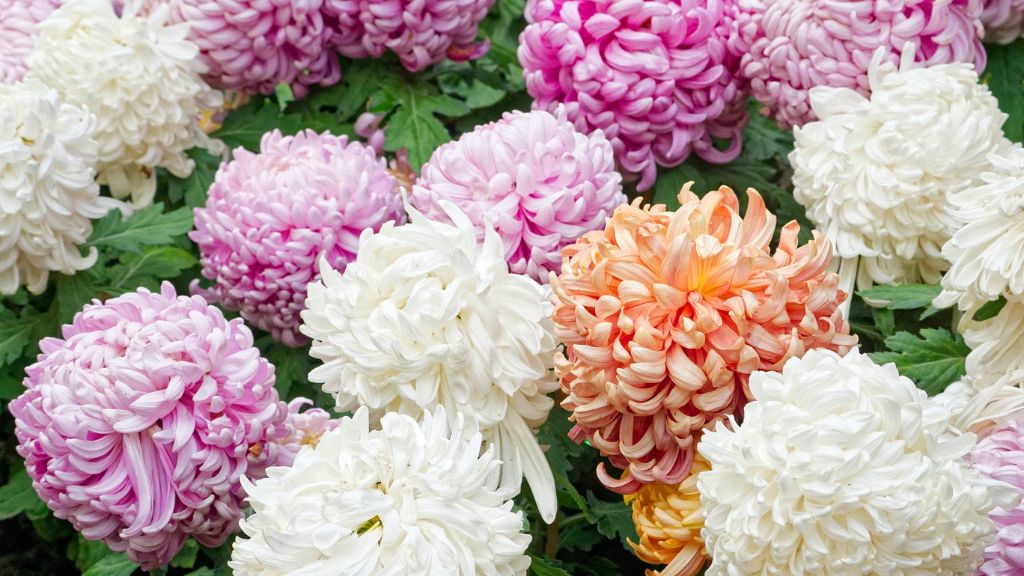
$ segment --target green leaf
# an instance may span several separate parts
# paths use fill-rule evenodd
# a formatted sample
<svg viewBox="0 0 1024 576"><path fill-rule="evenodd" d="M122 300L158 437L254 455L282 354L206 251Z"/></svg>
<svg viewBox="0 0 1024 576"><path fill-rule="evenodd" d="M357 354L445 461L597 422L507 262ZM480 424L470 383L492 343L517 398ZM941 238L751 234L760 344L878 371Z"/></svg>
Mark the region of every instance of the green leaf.
<svg viewBox="0 0 1024 576"><path fill-rule="evenodd" d="M566 571L560 567L556 561L541 556L530 554L531 562L529 573L534 576L572 576Z"/></svg>
<svg viewBox="0 0 1024 576"><path fill-rule="evenodd" d="M999 299L986 303L977 310L974 315L974 320L979 322L993 318L1000 312L1007 302L1005 298L1001 297Z"/></svg>
<svg viewBox="0 0 1024 576"><path fill-rule="evenodd" d="M85 246L109 247L130 252L142 252L144 246L151 245L171 244L175 238L188 232L193 226L192 210L186 208L164 213L162 204L158 203L133 214L124 220L121 214L115 211L94 223L93 232Z"/></svg>
<svg viewBox="0 0 1024 576"><path fill-rule="evenodd" d="M366 110L369 99L380 91L381 79L393 74L379 59L364 59L346 62L342 81L334 87L316 92L302 103L308 107L318 111L332 113L337 119L347 120Z"/></svg>
<svg viewBox="0 0 1024 576"><path fill-rule="evenodd" d="M195 540L189 538L183 547L170 562L170 566L174 568L193 568L198 557L199 545Z"/></svg>
<svg viewBox="0 0 1024 576"><path fill-rule="evenodd" d="M278 105L280 113L284 113L289 104L295 101L295 98L292 90L289 84L281 82L275 88L275 99Z"/></svg>
<svg viewBox="0 0 1024 576"><path fill-rule="evenodd" d="M895 316L893 310L888 308L871 308L872 317L876 326L881 334L886 337L892 336L895 331Z"/></svg>
<svg viewBox="0 0 1024 576"><path fill-rule="evenodd" d="M32 486L32 482L24 468L19 465L11 475L6 485L0 487L0 521L12 518L24 512L33 512L37 514L46 510L46 505L38 496Z"/></svg>
<svg viewBox="0 0 1024 576"><path fill-rule="evenodd" d="M25 306L21 311L20 317L16 317L6 309L0 308L0 366L10 365L24 355L30 353L36 349L38 340L46 336L55 334L59 326L57 311L59 306L53 306L45 313L40 313L30 306Z"/></svg>
<svg viewBox="0 0 1024 576"><path fill-rule="evenodd" d="M385 128L385 148L389 151L396 151L403 147L408 150L410 163L415 170L419 169L437 147L451 139L449 132L437 115L441 115L452 118L462 116L470 112L470 108L463 102L439 92L433 84L418 82L409 78L400 76L393 76L385 80L380 96L374 96L375 102L381 98L394 98L399 107L387 121Z"/></svg>
<svg viewBox="0 0 1024 576"><path fill-rule="evenodd" d="M606 541L597 531L581 514L579 517L573 516L576 521L569 522L565 522L559 527L558 548L559 551L572 551L576 550L585 551L590 551L594 546Z"/></svg>
<svg viewBox="0 0 1024 576"><path fill-rule="evenodd" d="M70 323L78 312L97 295L97 287L87 272L81 272L71 275L57 274L57 299L61 323Z"/></svg>
<svg viewBox="0 0 1024 576"><path fill-rule="evenodd" d="M863 298L876 301L883 307L893 310L921 309L930 306L931 302L941 291L941 286L937 285L915 284L906 284L902 285L879 285L856 292Z"/></svg>
<svg viewBox="0 0 1024 576"><path fill-rule="evenodd" d="M68 547L68 558L73 561L80 572L84 572L104 558L112 553L109 547L101 541L93 541L85 538L78 533L71 541Z"/></svg>
<svg viewBox="0 0 1024 576"><path fill-rule="evenodd" d="M25 389L22 383L22 379L24 375L22 372L14 373L9 369L0 370L0 401L7 401L15 398L22 393Z"/></svg>
<svg viewBox="0 0 1024 576"><path fill-rule="evenodd" d="M895 364L901 375L908 377L930 395L938 394L950 384L961 378L965 372L965 360L970 350L959 334L955 335L943 328L925 328L917 335L902 331L884 340L889 351L868 354L875 362L882 364L891 362Z"/></svg>
<svg viewBox="0 0 1024 576"><path fill-rule="evenodd" d="M265 356L275 367L275 386L281 398L290 398L293 385L297 383L302 385L307 383L307 376L311 368L308 355L305 350L298 350L273 343L265 349Z"/></svg>
<svg viewBox="0 0 1024 576"><path fill-rule="evenodd" d="M260 142L264 134L278 128L284 135L293 135L304 128L304 123L300 114L284 114L275 106L264 105L261 98L254 98L251 102L240 108L229 113L220 129L211 136L221 140L230 148L243 147L251 151L258 151L260 147Z"/></svg>
<svg viewBox="0 0 1024 576"><path fill-rule="evenodd" d="M983 78L999 102L999 108L1009 116L1004 126L1004 132L1007 137L1016 142L1024 141L1024 39L1009 45L985 45L988 60Z"/></svg>
<svg viewBox="0 0 1024 576"><path fill-rule="evenodd" d="M632 508L620 498L615 501L607 501L597 498L592 492L588 492L588 498L591 514L595 519L598 532L608 538L618 538L625 549L631 550L627 542L627 538L634 541L638 539L632 519Z"/></svg>
<svg viewBox="0 0 1024 576"><path fill-rule="evenodd" d="M94 564L85 571L82 576L130 576L136 569L138 565L132 561L124 554L111 552L110 555L106 556L98 562Z"/></svg>
<svg viewBox="0 0 1024 576"><path fill-rule="evenodd" d="M195 163L195 167L189 177L183 179L170 176L168 186L168 196L173 203L183 200L189 208L204 207L209 189L215 180L215 176L221 162L221 157L216 156L201 148L193 148L188 153Z"/></svg>
<svg viewBox="0 0 1024 576"><path fill-rule="evenodd" d="M114 294L135 290L141 286L154 290L158 289L160 280L177 277L181 272L194 266L197 262L192 254L180 248L169 246L162 246L148 249L141 254L128 252L121 255L118 264L109 269L107 273L109 284L103 288Z"/></svg>

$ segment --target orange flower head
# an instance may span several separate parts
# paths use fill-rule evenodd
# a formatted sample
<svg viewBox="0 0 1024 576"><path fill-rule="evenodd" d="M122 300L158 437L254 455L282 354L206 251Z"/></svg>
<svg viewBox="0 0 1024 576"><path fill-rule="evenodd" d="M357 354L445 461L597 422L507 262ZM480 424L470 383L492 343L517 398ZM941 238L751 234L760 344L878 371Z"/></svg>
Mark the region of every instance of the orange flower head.
<svg viewBox="0 0 1024 576"><path fill-rule="evenodd" d="M649 564L668 565L659 572L648 570L646 576L693 576L698 573L707 559L701 534L704 522L697 483L697 476L710 468L708 464L698 453L694 460L690 475L679 486L656 483L643 485L635 494L626 496L626 501L632 504L632 516L639 539L639 544L630 540L629 544L640 559Z"/></svg>
<svg viewBox="0 0 1024 576"><path fill-rule="evenodd" d="M757 191L749 189L746 217L740 217L738 198L727 186L698 199L687 184L679 195L681 207L672 213L663 205L641 207L639 201L617 208L603 231L590 232L563 250L562 274L553 278L556 334L566 347L555 363L566 397L562 405L571 412L575 425L570 434L576 442L587 439L625 473L616 480L599 465L598 473L606 487L621 493L635 492L643 483L679 484L689 475L701 429L728 414L742 415L742 408L749 399L748 376L755 370L780 370L788 359L815 347L844 352L857 342L838 307L847 296L838 289L838 275L828 271L832 250L827 238L815 232L811 241L799 247L796 221L782 227L778 248L770 250L775 222Z"/></svg>

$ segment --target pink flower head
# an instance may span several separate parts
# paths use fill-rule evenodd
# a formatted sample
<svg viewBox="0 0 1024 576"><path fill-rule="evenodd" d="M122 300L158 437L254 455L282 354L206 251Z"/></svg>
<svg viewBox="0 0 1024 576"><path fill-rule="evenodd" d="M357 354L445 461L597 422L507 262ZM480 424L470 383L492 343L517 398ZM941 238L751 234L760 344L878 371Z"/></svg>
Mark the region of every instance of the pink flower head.
<svg viewBox="0 0 1024 576"><path fill-rule="evenodd" d="M340 65L330 46L331 30L326 26L322 12L323 0L257 0L241 2L234 0L159 0L170 4L173 22L188 22L192 28L188 38L200 47L201 59L208 69L204 77L213 87L252 93L272 94L279 83L289 84L295 96L300 99L308 93L310 85L332 86L340 80Z"/></svg>
<svg viewBox="0 0 1024 576"><path fill-rule="evenodd" d="M195 210L195 230L189 234L200 250L203 276L217 283L202 295L232 310L238 310L248 322L272 334L279 342L296 347L307 341L299 332L307 285L318 277L320 256L324 256L334 269L342 270L355 255L359 238L364 229L378 230L384 222L403 220L402 202L386 164L369 146L345 138L309 131L286 137L276 130L263 136L259 155L240 148L234 151L233 160L221 166L209 191L206 206Z"/></svg>
<svg viewBox="0 0 1024 576"><path fill-rule="evenodd" d="M476 44L477 29L495 0L324 0L324 13L334 33L333 43L341 54L350 58L381 57L386 49L394 52L408 71L415 72L442 61L447 57L458 61L482 56L487 44Z"/></svg>
<svg viewBox="0 0 1024 576"><path fill-rule="evenodd" d="M1024 420L1010 422L996 429L979 441L972 451L970 457L973 467L991 478L1012 485L1024 495ZM1018 576L1024 573L1024 503L1011 510L994 509L990 516L997 528L998 541L985 550L985 561L976 572L977 576Z"/></svg>
<svg viewBox="0 0 1024 576"><path fill-rule="evenodd" d="M1024 34L1024 0L984 0L984 8L981 18L981 22L984 28L984 41L989 42L1008 45Z"/></svg>
<svg viewBox="0 0 1024 576"><path fill-rule="evenodd" d="M34 47L36 34L36 25L43 20L60 5L60 0L0 0L0 83L12 84L22 79L27 71L27 60Z"/></svg>
<svg viewBox="0 0 1024 576"><path fill-rule="evenodd" d="M746 122L745 95L737 74L741 55L730 48L729 41L734 0L529 0L526 16L531 23L520 36L519 59L525 70L526 86L537 108L553 110L560 102L565 104L569 119L585 132L600 128L612 143L622 170L641 175L640 191L653 186L657 165L671 167L682 163L692 151L709 162L722 163L734 159L740 153L742 132ZM714 139L728 142L724 150L715 145Z"/></svg>
<svg viewBox="0 0 1024 576"><path fill-rule="evenodd" d="M287 416L283 422L271 427L268 431L265 443L250 446L249 466L246 475L250 479L265 477L267 468L278 466L291 466L298 452L305 446L315 447L323 433L337 428L342 420L332 418L328 412L319 408L311 408L300 412L301 407L312 404L311 400L304 398L296 398L288 403Z"/></svg>
<svg viewBox="0 0 1024 576"><path fill-rule="evenodd" d="M741 72L748 81L754 96L764 107L764 113L775 118L781 128L787 129L816 120L810 105L809 90L816 86L853 89L865 95L869 94L868 69L875 51L881 46L889 47L889 61L899 66L902 52L910 44L916 47L915 60L927 66L955 62L974 63L979 71L985 67L985 53L980 41L982 0L897 0L882 2L871 0L738 0L737 33L733 39L743 54Z"/></svg>
<svg viewBox="0 0 1024 576"><path fill-rule="evenodd" d="M481 126L436 150L417 181L410 199L414 207L431 219L448 220L440 202L447 200L459 206L473 222L482 242L487 222L491 223L501 238L510 270L546 283L549 272L561 270L561 249L586 232L601 227L615 208L627 200L621 190L621 176L615 171L612 146L599 130L587 135L577 131L566 119L563 110L556 116L540 110L528 113L518 112L506 113L502 120Z"/></svg>
<svg viewBox="0 0 1024 576"><path fill-rule="evenodd" d="M88 539L102 541L149 569L168 563L191 535L205 546L219 546L235 528L242 514L243 493L239 479L246 473L250 447L264 442L268 430L285 419L287 409L274 390L274 367L261 357L248 328L238 319L230 321L199 297L178 296L168 282L157 294L144 289L86 306L62 332L63 337L42 340L38 362L27 368L26 391L9 406L16 420L17 452L23 456L35 489L58 518L67 519Z"/></svg>
<svg viewBox="0 0 1024 576"><path fill-rule="evenodd" d="M590 232L564 250L562 273L553 279L555 334L565 346L565 355L555 359L565 398L561 405L571 411L575 426L569 435L578 442L586 438L624 472L620 479L612 478L601 465L597 470L602 482L612 490L630 494L646 483L679 484L689 475L702 429L723 416L739 413L749 400L748 377L756 370L780 370L787 360L815 347L844 352L857 342L838 307L847 296L838 289L838 276L828 270L832 248L827 238L816 233L808 244L798 245L799 226L795 221L783 226L776 250L770 248L776 221L757 192L749 188L747 213L740 218L738 197L727 186L698 198L685 186L679 197L681 208L671 213L662 205L641 207L639 201L617 208L604 230Z"/></svg>

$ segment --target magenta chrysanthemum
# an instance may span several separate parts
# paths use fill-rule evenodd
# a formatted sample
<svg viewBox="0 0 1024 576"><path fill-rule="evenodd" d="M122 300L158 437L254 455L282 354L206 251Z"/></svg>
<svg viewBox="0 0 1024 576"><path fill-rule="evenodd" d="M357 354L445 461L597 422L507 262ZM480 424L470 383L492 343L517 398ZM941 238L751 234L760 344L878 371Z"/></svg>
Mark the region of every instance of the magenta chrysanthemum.
<svg viewBox="0 0 1024 576"><path fill-rule="evenodd" d="M63 337L42 340L39 360L27 369L26 391L10 404L22 455L36 491L58 518L68 519L87 539L100 540L151 570L170 561L190 535L206 546L218 546L238 526L243 498L240 476L246 474L250 447L264 443L268 429L284 420L287 410L274 388L274 369L253 346L253 336L240 320L227 321L221 312L198 297L179 297L167 282L157 294L144 289L85 307L63 331Z"/></svg>
<svg viewBox="0 0 1024 576"><path fill-rule="evenodd" d="M647 190L654 182L657 166L676 166L685 160L692 151L709 162L729 162L739 154L746 119L745 98L737 73L741 55L729 46L734 0L529 0L525 13L530 24L520 37L519 59L525 70L526 85L538 108L551 109L564 102L570 120L583 130L601 129L612 143L622 169L642 175L638 189ZM728 142L724 150L715 146L715 139Z"/></svg>
<svg viewBox="0 0 1024 576"><path fill-rule="evenodd" d="M1002 44L1009 44L1013 42L1024 34L1024 0L984 0L984 10L981 17L981 22L984 28L984 38L986 42Z"/></svg>
<svg viewBox="0 0 1024 576"><path fill-rule="evenodd" d="M738 0L737 33L733 40L744 54L741 69L756 99L764 105L764 113L775 118L780 126L787 129L816 119L810 106L809 91L816 86L853 89L865 95L869 92L868 67L877 48L884 45L890 49L888 60L898 66L902 52L909 42L916 47L915 60L927 66L955 62L974 63L979 71L985 66L985 53L980 41L982 0L896 0L885 2L870 0Z"/></svg>
<svg viewBox="0 0 1024 576"><path fill-rule="evenodd" d="M323 0L325 17L334 33L334 44L342 55L351 58L379 57L387 50L394 52L408 70L415 72L442 61L447 57L453 60L465 60L482 55L488 44L476 44L477 29L495 0Z"/></svg>
<svg viewBox="0 0 1024 576"><path fill-rule="evenodd" d="M195 230L189 234L200 250L203 276L217 283L202 295L238 312L250 323L273 334L278 341L296 347L306 341L299 331L307 284L318 277L320 257L324 256L334 269L342 270L355 255L360 235L365 229L378 230L384 222L403 220L402 204L395 179L388 173L386 163L369 146L340 137L307 131L291 138L276 131L264 135L259 155L242 149L235 150L233 160L222 165L209 192L205 208L195 209Z"/></svg>
<svg viewBox="0 0 1024 576"><path fill-rule="evenodd" d="M1024 420L1007 423L980 440L970 454L973 467L992 478L1010 484L1024 494ZM1024 573L1024 503L1011 510L994 510L989 514L996 526L999 540L985 550L985 561L976 573L980 576L1017 576Z"/></svg>
<svg viewBox="0 0 1024 576"><path fill-rule="evenodd" d="M44 19L59 6L61 0L0 0L0 83L14 83L22 79L27 71L27 60L33 49L36 35L35 26Z"/></svg>
<svg viewBox="0 0 1024 576"><path fill-rule="evenodd" d="M239 91L272 94L279 83L289 84L295 96L300 98L306 95L311 85L333 86L340 78L340 65L330 45L332 31L326 26L322 10L324 0L285 1L259 0L240 2L233 0L157 0L170 4L173 22L188 22L191 28L189 39L200 47L202 60L209 69L204 77L214 87Z"/></svg>
<svg viewBox="0 0 1024 576"><path fill-rule="evenodd" d="M615 170L612 146L599 130L587 135L577 131L560 110L557 116L539 110L528 113L518 112L507 113L500 121L485 125L436 150L414 186L410 202L421 212L432 219L448 220L441 203L446 200L455 203L469 216L482 240L489 221L501 238L510 270L546 283L550 271L559 271L561 267L561 249L588 231L602 227L615 208L627 200L621 190L621 177Z"/></svg>

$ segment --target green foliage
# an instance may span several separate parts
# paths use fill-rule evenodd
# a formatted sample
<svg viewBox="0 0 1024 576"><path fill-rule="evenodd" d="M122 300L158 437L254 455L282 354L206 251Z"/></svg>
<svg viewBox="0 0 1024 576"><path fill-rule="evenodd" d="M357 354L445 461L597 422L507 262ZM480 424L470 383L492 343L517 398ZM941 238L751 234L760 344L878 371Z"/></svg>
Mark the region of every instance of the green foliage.
<svg viewBox="0 0 1024 576"><path fill-rule="evenodd" d="M86 245L88 247L105 247L130 252L141 252L143 246L164 245L173 243L176 238L189 232L193 225L192 211L186 208L165 212L163 204L158 203L124 218L121 213L114 211L94 223L93 231Z"/></svg>
<svg viewBox="0 0 1024 576"><path fill-rule="evenodd" d="M879 285L856 292L859 296L872 301L879 306L892 310L906 310L926 308L930 306L932 301L941 291L940 285L911 284L905 285Z"/></svg>
<svg viewBox="0 0 1024 576"><path fill-rule="evenodd" d="M999 101L1000 109L1010 116L1004 126L1004 131L1007 137L1017 142L1024 141L1024 39L1020 39L1008 46L986 45L988 60L983 78Z"/></svg>
<svg viewBox="0 0 1024 576"><path fill-rule="evenodd" d="M531 563L529 573L533 576L571 576L571 574L559 566L557 562L541 556L531 555Z"/></svg>
<svg viewBox="0 0 1024 576"><path fill-rule="evenodd" d="M873 360L881 364L893 362L902 375L914 380L916 384L930 395L936 395L965 374L965 358L970 351L959 334L953 334L944 329L926 328L917 335L906 332L899 332L885 340L886 345L890 351L874 353L870 355Z"/></svg>
<svg viewBox="0 0 1024 576"><path fill-rule="evenodd" d="M45 513L46 507L36 494L32 486L31 480L25 470L21 467L9 479L7 484L0 488L0 520L5 520L23 513L33 513L37 515Z"/></svg>

